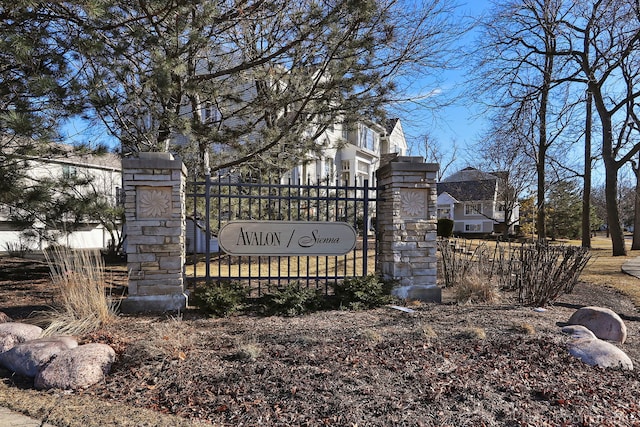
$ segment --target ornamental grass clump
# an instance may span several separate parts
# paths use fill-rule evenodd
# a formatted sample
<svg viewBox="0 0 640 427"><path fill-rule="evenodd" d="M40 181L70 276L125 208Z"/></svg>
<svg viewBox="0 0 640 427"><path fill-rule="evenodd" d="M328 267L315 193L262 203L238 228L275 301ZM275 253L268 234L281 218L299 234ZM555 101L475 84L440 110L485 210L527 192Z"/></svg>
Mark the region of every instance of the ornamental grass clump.
<svg viewBox="0 0 640 427"><path fill-rule="evenodd" d="M63 247L56 246L47 250L45 253L54 289L54 299L50 310L39 313L36 318L45 328L44 335L80 335L89 333L99 329L115 320L117 313L118 302L106 293L106 280L104 264L101 255L98 251L78 251Z"/></svg>

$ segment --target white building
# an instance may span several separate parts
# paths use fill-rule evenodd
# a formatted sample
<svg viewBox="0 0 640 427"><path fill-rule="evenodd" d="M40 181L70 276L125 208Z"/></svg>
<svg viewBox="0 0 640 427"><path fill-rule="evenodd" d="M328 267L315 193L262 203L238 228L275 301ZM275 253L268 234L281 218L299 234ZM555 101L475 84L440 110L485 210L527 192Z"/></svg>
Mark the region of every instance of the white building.
<svg viewBox="0 0 640 427"><path fill-rule="evenodd" d="M121 161L118 155L109 153L102 155L80 155L74 152L72 147L60 145L60 149L65 152L59 156L48 158L31 158L25 159L29 178L36 180L46 178L54 179L69 176L74 176L90 178L92 183L90 188L75 188L77 192L92 191L100 193L116 204L122 181L121 172ZM107 247L111 239L110 233L98 222L89 221L81 224L80 228L70 233L66 233L62 230L48 230L44 224L37 222L32 230L24 230L19 228L10 220L11 208L0 203L0 251L5 251L10 248L15 249L20 247L35 250L42 250L50 244L42 237L45 232L59 232L59 239L56 243L75 248L92 248L101 249Z"/></svg>
<svg viewBox="0 0 640 427"><path fill-rule="evenodd" d="M311 155L308 160L292 169L285 178L290 178L294 182L310 183L325 182L330 185L362 186L366 179L372 187L375 183L375 172L381 165L382 155L394 153L402 156L406 154L407 144L399 119L392 119L387 121L387 126L382 126L373 122L356 124L348 127L340 123L330 127L325 133L323 142L327 148L320 157Z"/></svg>

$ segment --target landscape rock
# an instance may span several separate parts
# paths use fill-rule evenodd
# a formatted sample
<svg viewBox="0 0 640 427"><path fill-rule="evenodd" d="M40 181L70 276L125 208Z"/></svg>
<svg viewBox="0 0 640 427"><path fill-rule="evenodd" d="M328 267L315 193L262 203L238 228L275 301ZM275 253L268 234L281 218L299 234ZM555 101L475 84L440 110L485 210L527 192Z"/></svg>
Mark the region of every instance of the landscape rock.
<svg viewBox="0 0 640 427"><path fill-rule="evenodd" d="M627 328L620 316L610 309L606 308L590 306L591 307L583 307L577 310L570 318L568 322L571 325L580 325L584 326L594 333L599 339L616 342L622 344L624 343L627 337Z"/></svg>
<svg viewBox="0 0 640 427"><path fill-rule="evenodd" d="M569 345L569 353L583 362L593 366L620 368L628 370L633 370L633 363L626 353L611 343L597 338L593 332L581 325L570 325L562 328L562 332L571 336L572 340Z"/></svg>
<svg viewBox="0 0 640 427"><path fill-rule="evenodd" d="M39 338L42 333L42 328L34 325L15 322L9 322L7 323L0 323L0 353L7 351L14 347L17 344Z"/></svg>
<svg viewBox="0 0 640 427"><path fill-rule="evenodd" d="M3 323L12 322L12 320L6 313L2 312L0 312L0 323Z"/></svg>
<svg viewBox="0 0 640 427"><path fill-rule="evenodd" d="M17 374L29 377L33 377L61 352L69 350L78 346L77 341L71 337L49 337L47 338L40 338L17 344L9 350L0 354L0 364L6 368Z"/></svg>
<svg viewBox="0 0 640 427"><path fill-rule="evenodd" d="M109 372L116 355L114 350L109 346L105 344L92 343L79 346L75 348L61 353L42 370L36 376L34 382L35 387L39 389L47 389L54 388L68 390L73 390L85 388L102 381Z"/></svg>

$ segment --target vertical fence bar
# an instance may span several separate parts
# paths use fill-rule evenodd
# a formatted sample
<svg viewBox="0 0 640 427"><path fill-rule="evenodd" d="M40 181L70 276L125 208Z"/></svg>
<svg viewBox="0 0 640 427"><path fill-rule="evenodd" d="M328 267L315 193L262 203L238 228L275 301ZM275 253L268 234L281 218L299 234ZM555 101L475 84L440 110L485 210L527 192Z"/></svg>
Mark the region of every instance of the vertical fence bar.
<svg viewBox="0 0 640 427"><path fill-rule="evenodd" d="M216 224L217 226L218 236L219 238L219 231L222 227L223 213L222 185L222 176L220 172L218 172L217 177L217 194L216 196L217 212L216 216L217 220ZM220 255L220 246L218 241L217 271L219 276L222 269L222 258Z"/></svg>
<svg viewBox="0 0 640 427"><path fill-rule="evenodd" d="M363 272L363 276L367 276L368 272L368 261L367 257L368 243L368 237L369 205L369 193L368 195L369 187L369 183L368 179L364 180L363 199L363 243L362 250ZM355 259L355 253L354 256Z"/></svg>
<svg viewBox="0 0 640 427"><path fill-rule="evenodd" d="M210 266L210 239L211 234L210 219L210 201L211 183L210 176L209 172L205 172L205 216L207 220L205 228L206 241L205 244L205 260L206 282L209 286L211 277Z"/></svg>
<svg viewBox="0 0 640 427"><path fill-rule="evenodd" d="M197 177L197 173L194 173L193 190L193 236L192 240L193 260L193 270L194 286L194 290L197 289L197 265L198 261L197 257L198 255L197 232L198 228L197 201L198 186Z"/></svg>

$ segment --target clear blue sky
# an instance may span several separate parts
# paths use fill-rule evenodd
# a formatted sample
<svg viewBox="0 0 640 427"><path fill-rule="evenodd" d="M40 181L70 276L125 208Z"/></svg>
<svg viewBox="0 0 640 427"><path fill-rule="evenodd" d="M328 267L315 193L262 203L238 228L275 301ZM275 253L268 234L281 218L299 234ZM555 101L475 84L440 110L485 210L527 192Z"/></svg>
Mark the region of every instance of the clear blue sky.
<svg viewBox="0 0 640 427"><path fill-rule="evenodd" d="M406 113L399 113L412 155L424 155L423 136L427 133L438 143L442 151L447 151L454 143L458 146L457 167L465 167L470 157L466 146L477 142L487 123L479 115L479 103L474 105L472 100L462 97L452 105L438 109L434 112L430 110L428 105ZM439 87L432 89L441 92L443 96L465 94L465 81L468 71L462 67L458 69L445 71L442 75ZM458 14L462 20L477 19L491 7L490 2L486 0L470 0L458 6ZM461 51L470 46L476 36L474 32L470 32L458 41Z"/></svg>

